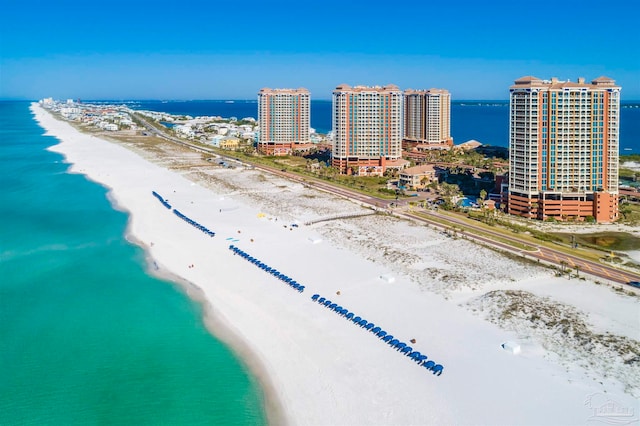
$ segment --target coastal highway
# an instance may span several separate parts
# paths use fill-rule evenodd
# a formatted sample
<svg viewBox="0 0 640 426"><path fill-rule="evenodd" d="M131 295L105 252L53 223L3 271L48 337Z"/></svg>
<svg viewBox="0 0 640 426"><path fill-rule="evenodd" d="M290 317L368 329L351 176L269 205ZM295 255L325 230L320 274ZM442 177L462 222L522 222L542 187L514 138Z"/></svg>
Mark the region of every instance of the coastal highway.
<svg viewBox="0 0 640 426"><path fill-rule="evenodd" d="M461 220L442 215L432 211L421 211L422 216L408 212L401 213L398 215L432 225L445 228L441 221L447 221L465 228L465 232L459 231L470 239L517 254L525 258L559 266L568 270L573 269L578 275L580 272L625 285L630 281L638 281L640 275L588 260L584 259L577 255L572 255L544 246L536 245L534 250L517 249L518 245L532 246L531 242L504 233L488 230ZM431 216L440 220L430 220L423 215ZM467 229L472 229L471 233Z"/></svg>
<svg viewBox="0 0 640 426"><path fill-rule="evenodd" d="M459 219L443 215L428 209L419 209L420 215L401 209L386 210L391 200L384 199L367 195L312 178L303 177L267 166L255 165L256 168L294 180L298 181L310 187L346 197L379 209L384 209L397 216L431 225L440 228L445 231L456 225L465 228L464 235L469 239L477 241L486 245L522 256L531 260L536 260L561 267L575 270L577 274L581 272L617 283L626 284L630 281L640 281L640 275L595 262L583 259L577 255L572 255L543 246L535 246L535 250L527 250L516 248L520 246L532 246L531 242L516 237L506 232L493 231ZM432 221L427 216L433 216Z"/></svg>
<svg viewBox="0 0 640 426"><path fill-rule="evenodd" d="M254 168L299 182L306 186L357 201L363 204L388 212L397 216L431 225L446 231L455 225L465 229L462 233L468 239L477 241L488 246L516 254L529 259L575 270L577 274L581 272L617 283L626 284L631 281L640 281L640 275L604 264L583 259L578 255L572 255L544 246L535 246L534 250L519 249L518 246L532 246L531 242L519 238L506 232L493 231L454 217L443 215L431 210L421 209L415 213L402 208L389 209L389 204L394 201L363 194L343 187L334 185L322 180L302 176L272 167L258 164L251 164ZM168 135L148 122L143 118L136 114L149 131L162 138L200 152L210 154L224 159L228 161L241 161L233 157L221 155L213 150ZM406 202L400 201L399 204L406 206Z"/></svg>

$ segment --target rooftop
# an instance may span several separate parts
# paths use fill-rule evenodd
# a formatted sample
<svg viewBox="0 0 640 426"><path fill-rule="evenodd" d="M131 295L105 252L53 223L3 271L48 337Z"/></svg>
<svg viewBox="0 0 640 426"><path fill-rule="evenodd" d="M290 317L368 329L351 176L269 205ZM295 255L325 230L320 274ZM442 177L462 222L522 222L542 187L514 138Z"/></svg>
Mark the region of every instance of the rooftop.
<svg viewBox="0 0 640 426"><path fill-rule="evenodd" d="M333 92L359 92L357 93L366 92L376 92L380 93L387 92L400 92L399 87L393 84L389 84L384 86L368 86L358 85L353 87L346 84L339 84Z"/></svg>
<svg viewBox="0 0 640 426"><path fill-rule="evenodd" d="M582 88L617 87L614 80L608 77L603 76L593 79L590 83L586 83L584 77L579 77L576 82L572 82L569 80L563 81L553 76L550 80L543 80L533 76L524 76L514 81L514 85L511 86L511 89L534 87L542 87L551 89L574 88Z"/></svg>

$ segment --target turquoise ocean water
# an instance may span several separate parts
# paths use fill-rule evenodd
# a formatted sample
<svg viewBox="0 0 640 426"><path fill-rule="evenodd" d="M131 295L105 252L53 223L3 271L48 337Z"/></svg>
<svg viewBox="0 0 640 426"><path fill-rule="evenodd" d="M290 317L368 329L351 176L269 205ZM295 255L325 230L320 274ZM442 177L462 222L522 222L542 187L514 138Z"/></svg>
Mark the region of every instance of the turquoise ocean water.
<svg viewBox="0 0 640 426"><path fill-rule="evenodd" d="M187 425L205 424L230 425L266 425L261 388L230 350L208 333L203 324L200 307L174 285L147 275L144 252L124 239L128 214L114 210L107 199L106 189L80 175L66 173L69 166L59 154L46 151L58 141L46 135L33 119L27 102L0 102L0 425L142 425L146 424Z"/></svg>

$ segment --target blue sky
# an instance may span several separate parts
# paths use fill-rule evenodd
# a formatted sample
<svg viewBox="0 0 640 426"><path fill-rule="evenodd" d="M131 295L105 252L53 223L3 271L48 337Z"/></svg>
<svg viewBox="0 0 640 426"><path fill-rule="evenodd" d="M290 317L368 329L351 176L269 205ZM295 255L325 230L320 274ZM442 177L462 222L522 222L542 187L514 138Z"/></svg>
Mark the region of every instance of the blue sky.
<svg viewBox="0 0 640 426"><path fill-rule="evenodd" d="M395 84L404 89L444 88L451 91L453 99L508 99L508 88L516 78L526 75L576 80L580 75L589 80L606 74L623 87L623 100L640 99L640 37L638 13L631 0L538 2L532 1L399 1L391 2L351 0L303 1L279 0L211 1L146 1L6 0L0 18L0 98L38 99L42 97L96 99L254 99L260 87L308 87L314 99L330 99L332 91L339 83L373 85Z"/></svg>

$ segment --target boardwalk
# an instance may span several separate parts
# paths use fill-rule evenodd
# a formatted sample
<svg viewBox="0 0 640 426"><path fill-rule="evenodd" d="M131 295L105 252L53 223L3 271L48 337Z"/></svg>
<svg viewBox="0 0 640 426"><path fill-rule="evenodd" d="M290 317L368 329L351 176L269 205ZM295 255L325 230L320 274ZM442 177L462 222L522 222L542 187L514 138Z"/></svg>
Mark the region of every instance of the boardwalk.
<svg viewBox="0 0 640 426"><path fill-rule="evenodd" d="M372 210L369 210L358 213L348 213L328 216L319 218L303 223L308 226L316 223L334 220L340 219L360 217L364 216L373 215L377 213L376 211Z"/></svg>

